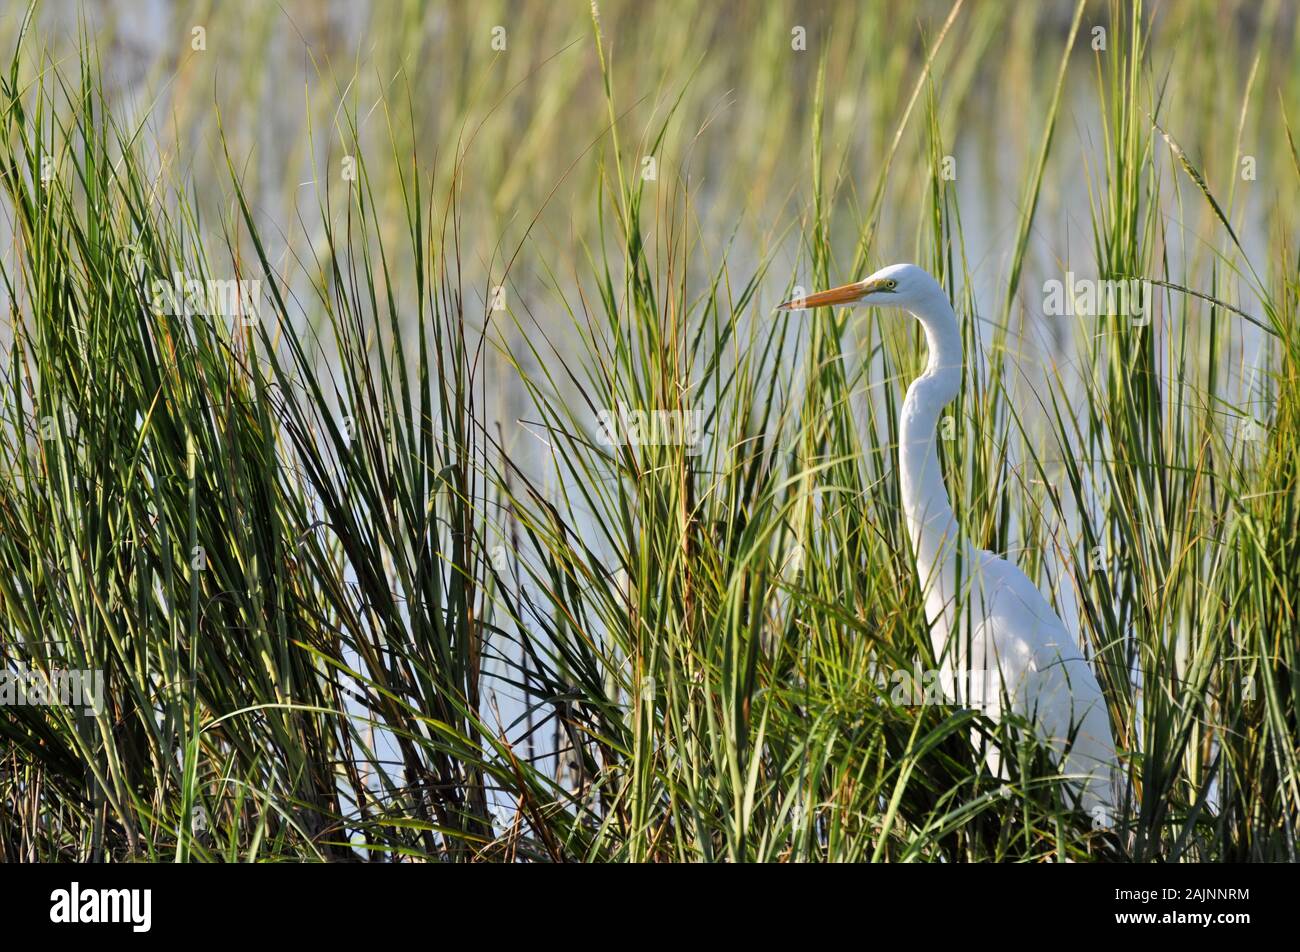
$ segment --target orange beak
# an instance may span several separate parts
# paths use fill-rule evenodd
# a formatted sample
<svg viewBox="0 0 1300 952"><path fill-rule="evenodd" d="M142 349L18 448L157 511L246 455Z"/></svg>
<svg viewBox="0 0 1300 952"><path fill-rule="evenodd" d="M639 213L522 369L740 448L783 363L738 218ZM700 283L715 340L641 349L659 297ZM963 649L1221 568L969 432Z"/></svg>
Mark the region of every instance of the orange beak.
<svg viewBox="0 0 1300 952"><path fill-rule="evenodd" d="M778 310L786 311L812 309L817 307L845 305L855 303L874 291L883 290L880 282L861 281L844 285L828 290L811 294L801 298L797 297L778 306Z"/></svg>

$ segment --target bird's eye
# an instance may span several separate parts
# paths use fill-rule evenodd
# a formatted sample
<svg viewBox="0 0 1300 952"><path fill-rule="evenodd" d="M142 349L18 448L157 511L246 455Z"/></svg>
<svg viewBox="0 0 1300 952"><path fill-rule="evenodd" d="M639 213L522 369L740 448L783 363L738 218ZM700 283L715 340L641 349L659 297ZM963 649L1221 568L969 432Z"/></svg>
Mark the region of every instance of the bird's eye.
<svg viewBox="0 0 1300 952"><path fill-rule="evenodd" d="M894 290L897 285L897 281L893 279L888 279L885 283L885 287L889 290Z"/></svg>

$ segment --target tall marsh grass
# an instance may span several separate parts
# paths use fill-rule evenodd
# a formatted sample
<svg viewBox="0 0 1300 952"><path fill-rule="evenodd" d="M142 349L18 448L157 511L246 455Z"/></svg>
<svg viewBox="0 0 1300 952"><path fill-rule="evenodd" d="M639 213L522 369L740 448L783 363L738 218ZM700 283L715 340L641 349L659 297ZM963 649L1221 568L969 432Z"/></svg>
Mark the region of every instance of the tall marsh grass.
<svg viewBox="0 0 1300 952"><path fill-rule="evenodd" d="M602 4L581 16L536 6L402 5L370 26L372 67L329 63L325 41L309 41L304 125L276 152L240 104L274 89L274 64L238 77L208 106L188 22L204 19L212 51L242 61L216 14L179 7L173 25L184 40L165 110L113 96L103 37L85 23L63 52L39 7L11 25L13 56L0 82L0 185L12 239L2 262L5 358L0 386L0 661L9 671L102 671L105 711L10 703L0 708L0 855L9 860L1012 861L1295 860L1299 816L1300 272L1294 240L1300 161L1291 131L1300 95L1291 62L1300 24L1287 6L1083 4L1021 9L994 3L929 4L904 23L891 6L750 5L685 12ZM897 259L924 265L949 289L967 344L966 385L943 434L946 481L972 542L1008 555L1045 590L1099 672L1125 770L1126 802L1114 828L1096 830L1020 726L896 695L894 674L934 667L898 500L896 411L925 354L913 324L889 313L773 313L791 289L850 279ZM1046 316L1040 286L1067 273L1153 283L1152 313ZM156 288L180 276L256 288L220 314L159 307ZM1018 751L1003 778L987 773L971 729ZM973 178L1005 220L962 226ZM256 15L254 51L284 45L284 24Z"/></svg>

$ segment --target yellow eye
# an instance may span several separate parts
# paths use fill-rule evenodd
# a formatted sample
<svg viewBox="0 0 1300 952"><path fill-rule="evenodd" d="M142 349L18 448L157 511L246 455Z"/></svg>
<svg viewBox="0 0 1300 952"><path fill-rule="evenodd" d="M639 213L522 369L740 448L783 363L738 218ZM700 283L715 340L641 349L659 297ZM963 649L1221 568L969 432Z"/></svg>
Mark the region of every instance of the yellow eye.
<svg viewBox="0 0 1300 952"><path fill-rule="evenodd" d="M885 283L885 287L890 290L895 289L897 285L897 281L893 279L888 279Z"/></svg>

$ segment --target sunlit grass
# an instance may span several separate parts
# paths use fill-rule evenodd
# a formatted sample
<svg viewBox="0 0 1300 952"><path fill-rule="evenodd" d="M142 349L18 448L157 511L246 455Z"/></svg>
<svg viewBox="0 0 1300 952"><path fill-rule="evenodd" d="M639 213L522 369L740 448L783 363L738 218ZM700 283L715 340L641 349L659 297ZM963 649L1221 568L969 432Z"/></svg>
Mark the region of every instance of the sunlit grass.
<svg viewBox="0 0 1300 952"><path fill-rule="evenodd" d="M477 37L464 65L419 64L380 85L316 59L292 187L269 197L237 110L190 107L165 137L106 100L96 44L84 36L71 60L43 57L35 18L0 87L0 179L15 240L4 262L6 368L0 405L0 649L8 666L104 671L108 711L98 719L48 705L0 708L0 855L13 859L900 860L1294 860L1300 796L1296 712L1300 530L1299 277L1288 233L1300 168L1284 127L1296 90L1276 33L1221 44L1246 72L1238 102L1159 54L1161 36L1210 43L1213 17L1193 3L1149 24L1142 8L1064 5L1028 29L997 4L935 5L920 32L871 4L857 12L755 5L755 28L709 40L701 20L610 8L585 21L523 8L422 20L413 5L375 35L400 46L444 30ZM943 442L947 483L972 542L1010 555L1047 593L1098 668L1130 790L1116 828L1096 831L1020 724L994 724L948 705L899 702L891 675L933 667L894 475L898 406L925 348L913 326L880 313L774 314L791 288L847 279L897 259L924 265L948 288L964 330L968 381ZM965 163L994 82L1033 102L998 126L1020 125L1004 257L987 260L988 234L963 226ZM1066 272L1159 281L1150 322L1115 315L1044 317L1040 280ZM189 317L155 311L149 288L175 274L262 281L258 313ZM699 429L696 445L603 433L598 421L628 413ZM1003 778L985 771L971 728L1016 751ZM1268 177L1268 201L1235 171L1249 139ZM1085 249L1047 238L1077 198ZM498 14L516 51L531 44L527 69L487 46ZM585 138L562 127L574 101L590 119ZM812 39L791 65L792 29L807 20ZM187 151L200 128L211 138L192 165ZM1221 122L1196 129L1188 100ZM1005 49L992 79L980 62Z"/></svg>

